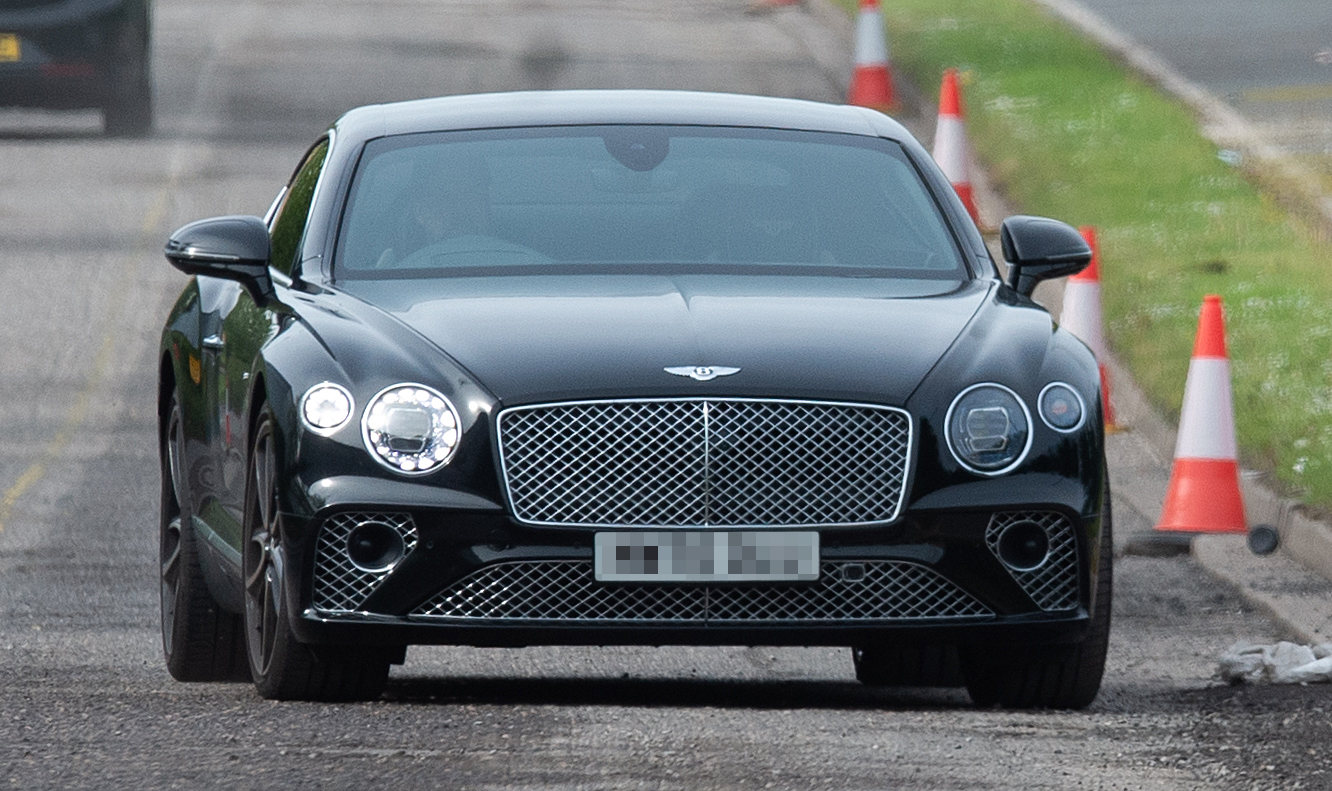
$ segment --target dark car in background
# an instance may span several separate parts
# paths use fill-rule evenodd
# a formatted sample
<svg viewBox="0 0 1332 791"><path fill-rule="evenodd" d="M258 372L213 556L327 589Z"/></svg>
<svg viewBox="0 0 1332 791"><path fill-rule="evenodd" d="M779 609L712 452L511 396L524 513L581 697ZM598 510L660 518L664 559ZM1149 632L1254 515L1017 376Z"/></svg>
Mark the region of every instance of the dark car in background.
<svg viewBox="0 0 1332 791"><path fill-rule="evenodd" d="M172 234L165 255L191 278L165 323L159 357L162 630L168 669L182 681L250 677L265 698L322 700L376 697L408 645L849 645L861 681L877 685L963 685L981 705L1082 707L1098 692L1110 626L1111 532L1098 369L1094 356L1029 297L1038 281L1079 271L1091 257L1077 230L1051 219L1011 217L1002 226L1007 282L943 174L902 126L872 110L762 97L651 91L577 91L463 96L366 107L347 112L309 150L267 215L198 220Z"/></svg>
<svg viewBox="0 0 1332 791"><path fill-rule="evenodd" d="M150 13L148 0L0 0L0 106L21 106L56 109L100 108L107 134L117 136L140 136L149 133L154 122L150 65Z"/></svg>

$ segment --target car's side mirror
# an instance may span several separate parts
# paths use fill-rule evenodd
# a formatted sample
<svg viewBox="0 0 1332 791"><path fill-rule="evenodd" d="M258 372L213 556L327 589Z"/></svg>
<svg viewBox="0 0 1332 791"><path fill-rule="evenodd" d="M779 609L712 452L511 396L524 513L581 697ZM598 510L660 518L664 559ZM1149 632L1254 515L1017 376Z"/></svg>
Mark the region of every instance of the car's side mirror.
<svg viewBox="0 0 1332 791"><path fill-rule="evenodd" d="M172 265L188 274L203 275L239 281L251 294L257 303L263 305L273 294L273 285L269 273L270 239L267 227L261 218L252 216L225 216L196 221L177 229L170 237L164 249L165 256Z"/></svg>
<svg viewBox="0 0 1332 791"><path fill-rule="evenodd" d="M1001 240L1003 256L1010 265L1010 286L1025 296L1031 296L1037 284L1044 280L1076 274L1087 266L1093 256L1090 247L1077 230L1061 221L1039 217L1018 215L1007 218L1001 226Z"/></svg>

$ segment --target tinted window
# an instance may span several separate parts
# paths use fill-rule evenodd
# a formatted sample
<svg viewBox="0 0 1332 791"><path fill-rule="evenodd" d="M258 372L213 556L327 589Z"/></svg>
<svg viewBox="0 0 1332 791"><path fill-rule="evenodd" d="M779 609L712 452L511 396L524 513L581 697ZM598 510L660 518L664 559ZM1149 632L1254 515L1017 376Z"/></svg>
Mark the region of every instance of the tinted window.
<svg viewBox="0 0 1332 791"><path fill-rule="evenodd" d="M329 143L325 138L313 147L289 184L275 213L270 229L272 266L285 274L290 274L295 264L307 222L315 187L326 158Z"/></svg>
<svg viewBox="0 0 1332 791"><path fill-rule="evenodd" d="M895 142L863 136L707 127L622 126L552 128L398 136L369 142L358 167L341 232L335 272L339 278L427 277L471 273L478 268L557 269L582 266L726 268L848 268L901 277L966 278L954 240L914 167Z"/></svg>

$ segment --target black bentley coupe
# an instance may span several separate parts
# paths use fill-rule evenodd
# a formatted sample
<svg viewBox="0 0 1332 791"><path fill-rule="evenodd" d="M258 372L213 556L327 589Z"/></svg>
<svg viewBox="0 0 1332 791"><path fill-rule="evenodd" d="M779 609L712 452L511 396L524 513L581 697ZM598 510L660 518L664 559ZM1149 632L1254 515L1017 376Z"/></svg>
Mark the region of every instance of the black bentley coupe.
<svg viewBox="0 0 1332 791"><path fill-rule="evenodd" d="M978 705L1085 707L1098 693L1111 619L1111 531L1098 372L1093 355L1029 298L1038 281L1079 271L1091 253L1075 230L1051 219L1012 216L1002 226L1007 281L931 157L898 123L871 110L782 99L680 92L582 91L461 96L356 108L312 145L264 218L232 215L190 223L170 236L165 256L191 278L166 322L160 348L161 594L165 662L178 680L250 678L268 699L372 699L411 643L493 646L646 644L851 646L860 680L877 685L965 685Z"/></svg>

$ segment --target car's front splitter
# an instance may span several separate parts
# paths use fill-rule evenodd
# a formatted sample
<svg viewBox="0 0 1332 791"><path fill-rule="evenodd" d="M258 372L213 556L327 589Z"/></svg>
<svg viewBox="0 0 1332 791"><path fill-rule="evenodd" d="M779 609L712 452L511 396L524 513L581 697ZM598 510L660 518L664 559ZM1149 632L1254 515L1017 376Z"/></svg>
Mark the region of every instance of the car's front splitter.
<svg viewBox="0 0 1332 791"><path fill-rule="evenodd" d="M931 644L1066 643L1082 639L1089 621L1085 610L1060 615L974 620L965 622L873 623L778 623L757 625L653 624L579 624L542 622L512 623L483 623L350 614L331 616L308 611L294 619L293 629L301 642L319 644L396 646L401 645L450 645L486 647L652 645L724 646L729 645L813 646L860 646L878 643Z"/></svg>

